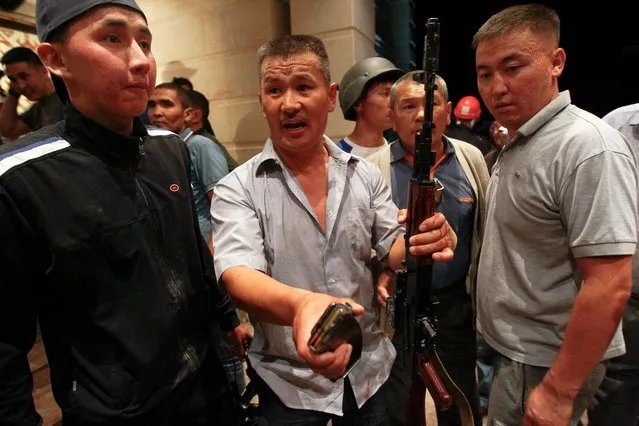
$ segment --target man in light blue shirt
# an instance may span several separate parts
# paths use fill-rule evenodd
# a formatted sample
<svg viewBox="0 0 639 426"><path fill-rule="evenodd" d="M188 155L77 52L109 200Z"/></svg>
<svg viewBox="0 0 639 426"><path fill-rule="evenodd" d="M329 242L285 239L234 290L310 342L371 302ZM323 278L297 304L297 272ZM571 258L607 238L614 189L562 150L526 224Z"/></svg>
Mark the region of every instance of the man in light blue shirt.
<svg viewBox="0 0 639 426"><path fill-rule="evenodd" d="M157 86L148 103L148 112L150 121L152 125L171 131L181 136L189 150L191 161L191 185L201 233L206 242L210 241L211 232L210 213L210 200L213 192L213 188L221 178L228 174L228 165L223 151L211 140L203 136L193 133L186 125L187 115L192 113L190 98L185 90L173 83L165 83Z"/></svg>
<svg viewBox="0 0 639 426"><path fill-rule="evenodd" d="M405 256L404 229L397 221L398 210L392 201L390 189L375 165L341 150L324 135L329 113L335 109L338 85L331 82L328 54L322 41L310 35L292 35L268 42L258 52L261 109L269 125L270 134L263 151L234 170L216 185L211 207L216 272L239 307L249 313L255 328L255 338L249 353L263 419L271 425L325 426L330 420L334 426L361 424L372 426L390 426L396 424L391 417L401 399L387 384L396 350L376 322L372 274L368 266L372 250L392 268L400 269ZM349 302L363 333L360 361L345 375L353 347L345 342L333 351L315 355L307 345L313 326L331 302ZM421 223L420 234L410 237L410 252L417 255L433 254L435 261L451 261L454 238L442 215L438 214Z"/></svg>

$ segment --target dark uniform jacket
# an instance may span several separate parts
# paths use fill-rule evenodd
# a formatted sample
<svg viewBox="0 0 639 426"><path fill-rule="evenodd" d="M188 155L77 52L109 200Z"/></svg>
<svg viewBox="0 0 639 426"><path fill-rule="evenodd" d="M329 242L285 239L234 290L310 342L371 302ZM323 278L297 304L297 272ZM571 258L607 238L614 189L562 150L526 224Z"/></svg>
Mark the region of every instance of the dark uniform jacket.
<svg viewBox="0 0 639 426"><path fill-rule="evenodd" d="M180 384L195 376L210 346L212 321L218 321L224 331L239 324L233 305L219 290L214 279L211 256L200 235L191 196L189 177L189 155L179 136L157 129L148 129L136 118L132 137L125 137L104 127L69 107L66 120L28 135L0 150L0 425L36 425L39 421L32 402L32 382L27 355L34 343L38 317L49 362L53 393L65 416L95 422L132 418L161 406Z"/></svg>

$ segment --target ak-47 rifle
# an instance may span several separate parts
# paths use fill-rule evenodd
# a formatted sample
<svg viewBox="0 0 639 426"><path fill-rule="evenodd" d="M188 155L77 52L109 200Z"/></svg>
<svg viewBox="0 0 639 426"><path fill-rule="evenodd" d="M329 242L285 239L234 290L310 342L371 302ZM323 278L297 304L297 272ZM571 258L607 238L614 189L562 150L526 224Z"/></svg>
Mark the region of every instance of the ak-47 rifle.
<svg viewBox="0 0 639 426"><path fill-rule="evenodd" d="M444 411L449 409L455 401L459 409L462 426L474 426L472 411L464 395L449 377L436 352L437 321L431 300L433 261L431 256L414 256L409 253L409 237L419 232L419 225L435 213L436 204L437 182L431 178L431 169L435 163L435 154L432 149L433 110L439 55L440 24L437 18L431 18L427 21L424 48L424 68L423 83L425 87L425 105L423 126L415 141L413 170L409 185L405 240L406 250L405 269L395 272L395 294L387 305L392 312L387 313L393 322L400 346L399 351L405 374L405 381L409 394L406 418L406 426L425 426L425 401L427 388L432 397L437 410Z"/></svg>

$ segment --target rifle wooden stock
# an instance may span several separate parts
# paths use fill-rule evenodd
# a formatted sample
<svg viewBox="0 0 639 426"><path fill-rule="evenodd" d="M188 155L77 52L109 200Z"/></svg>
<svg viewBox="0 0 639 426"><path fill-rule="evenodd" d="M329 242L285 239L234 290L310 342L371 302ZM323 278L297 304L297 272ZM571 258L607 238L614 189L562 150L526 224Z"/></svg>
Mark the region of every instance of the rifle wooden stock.
<svg viewBox="0 0 639 426"><path fill-rule="evenodd" d="M436 410L441 411L446 411L451 408L453 401L453 397L448 391L432 362L428 361L422 362L418 366L417 371L424 382L433 400Z"/></svg>

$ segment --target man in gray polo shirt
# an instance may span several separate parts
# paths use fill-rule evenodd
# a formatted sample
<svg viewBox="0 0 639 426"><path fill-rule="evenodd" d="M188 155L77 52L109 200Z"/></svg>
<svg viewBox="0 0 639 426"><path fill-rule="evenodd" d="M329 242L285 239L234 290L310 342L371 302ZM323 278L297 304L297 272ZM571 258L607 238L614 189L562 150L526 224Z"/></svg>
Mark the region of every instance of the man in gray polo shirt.
<svg viewBox="0 0 639 426"><path fill-rule="evenodd" d="M637 226L637 179L634 157L620 134L595 116L571 105L569 92L558 91L558 79L564 68L566 54L559 46L559 18L553 10L541 5L520 5L505 9L488 19L474 36L478 88L484 102L495 118L508 130L509 140L494 166L487 194L488 206L487 221L479 268L477 304L479 328L488 343L500 353L490 396L489 425L564 425L577 423L603 376L602 360L625 353L619 325L621 315L630 294L632 257L635 251Z"/></svg>
<svg viewBox="0 0 639 426"><path fill-rule="evenodd" d="M393 425L392 414L396 396L386 384L396 354L392 344L377 324L373 305L374 291L372 275L367 263L374 248L378 257L392 268L400 268L405 255L403 229L396 221L398 211L391 198L390 190L376 166L341 150L324 135L329 114L336 106L337 85L331 82L328 58L323 42L314 36L292 35L269 42L259 50L260 100L263 115L267 119L271 135L262 152L222 179L215 188L211 207L216 272L240 308L248 312L255 326L255 333L248 357L258 377L253 378L258 387L261 414L269 425L326 425L330 419L334 425ZM343 375L352 350L350 344L342 344L333 352L315 355L306 347L311 330L330 302L350 302L362 330L363 344L361 359L344 380L328 380ZM420 234L411 237L411 252L420 256L431 253L436 261L452 260L453 235L442 215L438 214L421 223Z"/></svg>

